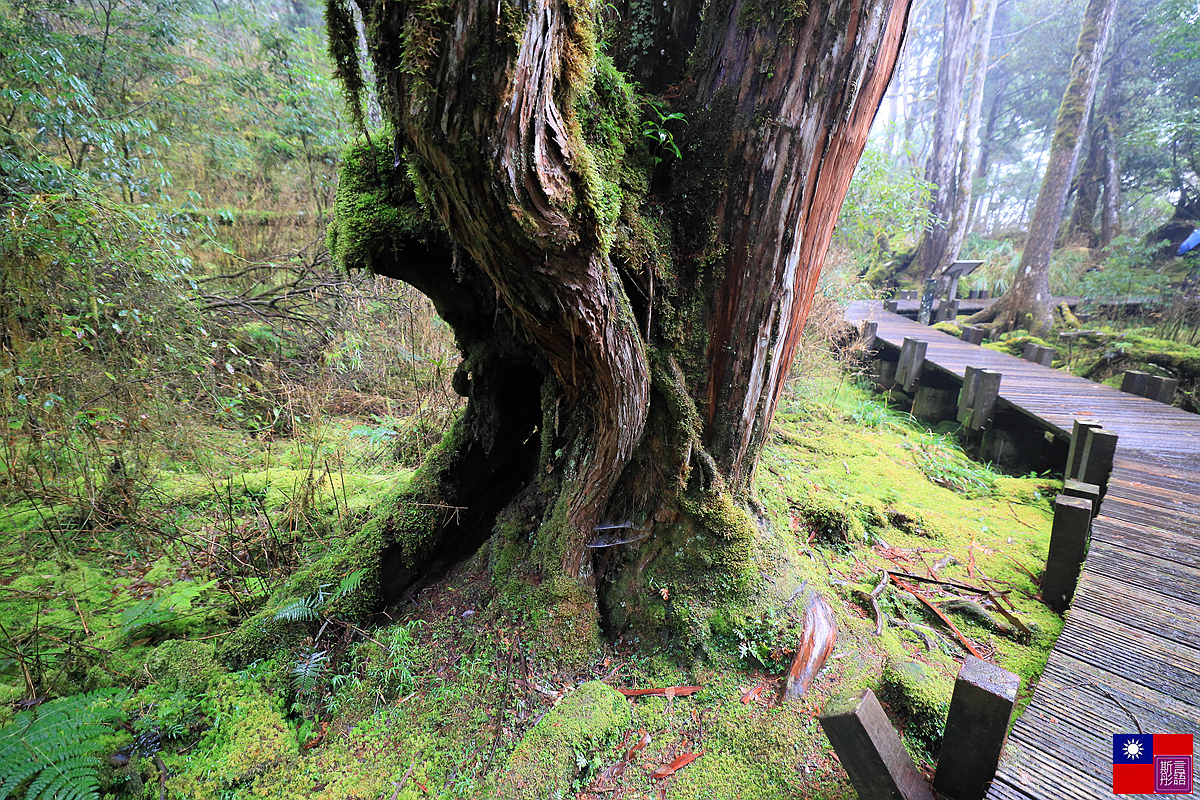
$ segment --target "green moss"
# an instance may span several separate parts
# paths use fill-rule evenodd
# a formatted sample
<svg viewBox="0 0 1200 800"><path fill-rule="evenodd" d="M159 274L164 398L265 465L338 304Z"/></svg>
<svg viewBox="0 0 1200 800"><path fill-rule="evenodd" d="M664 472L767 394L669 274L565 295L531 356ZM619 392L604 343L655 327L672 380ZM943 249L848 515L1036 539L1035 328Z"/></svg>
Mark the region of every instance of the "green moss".
<svg viewBox="0 0 1200 800"><path fill-rule="evenodd" d="M216 648L209 642L170 640L156 647L146 664L146 671L169 691L180 690L189 693L197 693L203 690L211 680L224 671L215 658Z"/></svg>
<svg viewBox="0 0 1200 800"><path fill-rule="evenodd" d="M173 796L203 800L227 796L228 790L250 782L264 773L294 762L298 755L297 741L283 714L279 699L266 693L257 681L242 676L228 675L215 680L206 696L210 706L206 710L213 723L195 748L186 752L164 755L162 759L171 775L168 784Z"/></svg>
<svg viewBox="0 0 1200 800"><path fill-rule="evenodd" d="M523 738L511 755L493 796L505 800L538 800L569 796L580 774L581 764L586 764L596 750L607 745L629 726L631 721L630 703L624 696L604 684L594 681L580 685L576 691L545 715Z"/></svg>
<svg viewBox="0 0 1200 800"><path fill-rule="evenodd" d="M906 661L889 662L883 673L881 687L881 696L905 721L905 733L921 744L928 753L936 753L941 741L953 689L954 677L945 675L924 662Z"/></svg>
<svg viewBox="0 0 1200 800"><path fill-rule="evenodd" d="M409 173L394 167L391 147L382 145L391 141L391 133L384 131L376 134L379 146L361 138L350 144L343 153L334 210L334 218L327 231L327 244L334 263L346 270L370 270L373 258L378 254L397 253L406 243L427 241L436 234L438 227L418 202L416 190Z"/></svg>

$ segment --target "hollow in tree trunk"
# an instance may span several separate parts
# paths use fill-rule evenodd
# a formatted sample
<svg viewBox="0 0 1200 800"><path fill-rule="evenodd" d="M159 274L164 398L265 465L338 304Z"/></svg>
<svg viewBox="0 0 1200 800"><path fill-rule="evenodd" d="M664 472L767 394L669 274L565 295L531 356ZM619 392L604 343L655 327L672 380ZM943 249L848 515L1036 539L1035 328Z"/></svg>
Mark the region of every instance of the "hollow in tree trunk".
<svg viewBox="0 0 1200 800"><path fill-rule="evenodd" d="M753 564L750 480L791 364L842 199L894 66L906 22L907 0L817 0L772 6L743 0L587 5L565 0L354 0L328 0L332 48L344 81L356 62L353 14L361 14L387 129L357 145L344 166L330 248L340 263L408 281L428 295L454 331L462 356L453 387L468 399L465 411L381 526L379 597L387 602L486 543L499 591L563 632L563 659L592 645L597 625L669 627L695 648L708 641L704 610L723 593L743 592L760 576Z"/></svg>

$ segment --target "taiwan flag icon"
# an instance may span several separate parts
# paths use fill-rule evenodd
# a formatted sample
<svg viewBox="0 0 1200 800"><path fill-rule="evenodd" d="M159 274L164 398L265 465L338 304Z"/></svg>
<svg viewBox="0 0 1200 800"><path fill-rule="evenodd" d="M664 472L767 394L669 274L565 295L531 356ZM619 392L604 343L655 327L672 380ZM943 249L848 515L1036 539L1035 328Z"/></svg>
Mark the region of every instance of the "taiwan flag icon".
<svg viewBox="0 0 1200 800"><path fill-rule="evenodd" d="M1189 734L1115 734L1113 738L1113 794L1191 794L1193 785L1193 736Z"/></svg>

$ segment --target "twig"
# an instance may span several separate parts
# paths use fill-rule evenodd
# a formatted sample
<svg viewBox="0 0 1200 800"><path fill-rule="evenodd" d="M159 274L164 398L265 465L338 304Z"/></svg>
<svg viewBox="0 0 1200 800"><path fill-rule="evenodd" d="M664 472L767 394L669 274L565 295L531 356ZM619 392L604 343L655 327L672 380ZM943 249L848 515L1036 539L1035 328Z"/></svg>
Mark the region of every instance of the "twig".
<svg viewBox="0 0 1200 800"><path fill-rule="evenodd" d="M893 573L892 578L896 585L912 594L920 602L942 620L955 635L961 644L974 656L982 660L986 660L965 636L939 608L918 592L915 588L896 577Z"/></svg>
<svg viewBox="0 0 1200 800"><path fill-rule="evenodd" d="M879 604L878 600L887 585L890 577L885 569L879 584L871 591L869 595L876 618L875 636L881 636L886 623Z"/></svg>
<svg viewBox="0 0 1200 800"><path fill-rule="evenodd" d="M417 758L415 756L408 769L399 782L395 782L394 784L396 788L394 793L389 800L397 800L400 792L411 775L414 771Z"/></svg>
<svg viewBox="0 0 1200 800"><path fill-rule="evenodd" d="M1069 689L1074 689L1089 686L1105 696L1120 708L1134 723L1137 728L1139 734L1143 734L1143 729L1138 718L1113 695L1107 689L1092 681L1087 681L1065 687Z"/></svg>
<svg viewBox="0 0 1200 800"><path fill-rule="evenodd" d="M988 593L988 589L936 578L929 578L899 571L888 570L887 573L894 578L900 578L920 582L952 587L958 589L972 592L976 594L985 595Z"/></svg>

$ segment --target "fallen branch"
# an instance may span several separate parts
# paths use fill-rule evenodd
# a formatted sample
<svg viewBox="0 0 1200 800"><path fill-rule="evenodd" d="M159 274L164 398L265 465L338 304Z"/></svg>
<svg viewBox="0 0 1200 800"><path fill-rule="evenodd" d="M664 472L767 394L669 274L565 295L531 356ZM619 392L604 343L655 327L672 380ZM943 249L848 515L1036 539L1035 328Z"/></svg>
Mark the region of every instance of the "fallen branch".
<svg viewBox="0 0 1200 800"><path fill-rule="evenodd" d="M944 612L917 591L914 587L892 574L892 580L897 586L913 595L920 602L944 622L949 629L953 632L960 643L974 656L982 660L986 660L949 618Z"/></svg>
<svg viewBox="0 0 1200 800"><path fill-rule="evenodd" d="M879 606L878 599L888 584L889 578L887 571L885 570L879 583L869 594L870 601L876 618L875 636L881 636L886 624L885 619Z"/></svg>
<svg viewBox="0 0 1200 800"><path fill-rule="evenodd" d="M794 700L804 695L818 672L833 651L837 636L837 628L833 612L818 591L810 594L805 612L804 625L800 646L786 677L783 700Z"/></svg>
<svg viewBox="0 0 1200 800"><path fill-rule="evenodd" d="M887 570L889 576L901 579L950 587L980 595L988 595L989 589L936 578L930 578L899 571Z"/></svg>
<svg viewBox="0 0 1200 800"><path fill-rule="evenodd" d="M697 686L675 686L646 689L629 689L619 688L616 690L626 697L651 696L662 696L669 697L690 695L699 691L703 687Z"/></svg>
<svg viewBox="0 0 1200 800"><path fill-rule="evenodd" d="M911 632L919 636L925 647L927 652L931 652L934 648L935 633L930 629L925 626L914 624L898 618L890 618L890 624L897 628Z"/></svg>

